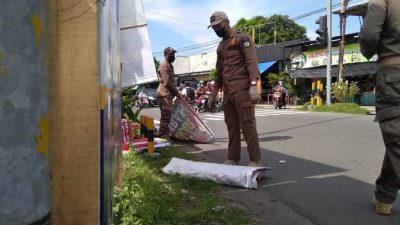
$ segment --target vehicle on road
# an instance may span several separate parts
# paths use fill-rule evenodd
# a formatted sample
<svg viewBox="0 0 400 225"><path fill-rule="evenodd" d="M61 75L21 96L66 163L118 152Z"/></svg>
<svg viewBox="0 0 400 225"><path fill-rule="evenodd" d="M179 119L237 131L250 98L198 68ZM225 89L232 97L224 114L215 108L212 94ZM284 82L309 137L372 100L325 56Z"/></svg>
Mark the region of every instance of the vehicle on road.
<svg viewBox="0 0 400 225"><path fill-rule="evenodd" d="M147 105L140 104L140 96L139 96L142 90L143 90L143 94L144 92L147 97L148 105L148 107L153 107L159 104L158 103L156 96L157 89L155 88L147 88L143 87L143 88L137 90L136 94L134 95L136 96L138 100L137 100L135 105L138 107L143 106L147 107L145 106ZM143 102L146 103L146 101ZM146 100L145 98L144 100Z"/></svg>

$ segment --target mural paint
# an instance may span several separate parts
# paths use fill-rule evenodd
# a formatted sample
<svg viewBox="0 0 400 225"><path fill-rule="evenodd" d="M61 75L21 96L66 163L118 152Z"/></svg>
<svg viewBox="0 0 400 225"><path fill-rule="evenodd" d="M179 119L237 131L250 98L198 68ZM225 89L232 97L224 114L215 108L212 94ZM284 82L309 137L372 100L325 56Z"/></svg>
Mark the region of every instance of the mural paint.
<svg viewBox="0 0 400 225"><path fill-rule="evenodd" d="M100 49L100 69L101 99L100 120L101 126L100 131L101 139L100 143L101 171L100 205L101 210L100 215L100 225L112 224L112 213L114 187L116 168L118 158L118 154L121 154L121 98L120 59L120 50L119 20L118 15L119 1L105 1L99 4L99 27L100 41L99 45Z"/></svg>
<svg viewBox="0 0 400 225"><path fill-rule="evenodd" d="M2 0L0 10L0 184L0 216L2 225L36 224L46 224L50 217L49 183L48 140L48 75L46 66L44 62L46 50L46 39L44 34L46 30L46 4L44 0L31 1L19 0Z"/></svg>

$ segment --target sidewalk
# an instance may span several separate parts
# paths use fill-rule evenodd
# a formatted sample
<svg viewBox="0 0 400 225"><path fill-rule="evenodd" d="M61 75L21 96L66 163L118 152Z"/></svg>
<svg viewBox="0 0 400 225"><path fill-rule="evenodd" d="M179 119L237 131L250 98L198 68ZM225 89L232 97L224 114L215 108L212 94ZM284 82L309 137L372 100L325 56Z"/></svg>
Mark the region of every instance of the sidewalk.
<svg viewBox="0 0 400 225"><path fill-rule="evenodd" d="M375 107L376 106L359 106L362 108L367 109L370 115L375 115L376 114Z"/></svg>

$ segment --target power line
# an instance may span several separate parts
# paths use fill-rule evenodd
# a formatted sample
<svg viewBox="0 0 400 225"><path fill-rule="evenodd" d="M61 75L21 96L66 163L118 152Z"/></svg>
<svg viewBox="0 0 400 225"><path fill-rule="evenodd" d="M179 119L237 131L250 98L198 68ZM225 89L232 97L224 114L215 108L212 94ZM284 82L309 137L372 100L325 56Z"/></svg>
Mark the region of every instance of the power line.
<svg viewBox="0 0 400 225"><path fill-rule="evenodd" d="M202 50L199 52L215 47L214 45L220 41L220 39L216 39L218 40L214 40L201 43L193 45L191 45L179 48L176 48L177 51L182 52L190 51L192 50L205 48L207 48ZM326 7L318 9L290 18L292 20L298 20L317 14L325 11ZM182 21L189 23L195 24L201 26L208 26L206 25L178 18L147 10L144 10L147 12L163 16ZM275 23L273 22L271 23L267 23L244 27L237 28L239 29L243 29L265 25ZM340 2L336 3L331 7L334 8L342 5ZM163 52L155 52L152 54L156 55L163 54ZM366 1L364 0L360 0L356 1L352 2L352 3L356 3ZM213 46L214 47L209 47L209 46Z"/></svg>
<svg viewBox="0 0 400 225"><path fill-rule="evenodd" d="M290 19L295 21L298 20L305 18L309 16L314 15L319 13L324 12L326 11L326 7L321 8L316 10L310 11L312 12L305 13L295 17L290 18ZM342 3L340 1L339 3L333 4L332 7L333 8L341 6ZM366 0L360 0L356 1L352 1L352 3L357 3L365 1Z"/></svg>
<svg viewBox="0 0 400 225"><path fill-rule="evenodd" d="M167 15L155 12L154 11L144 10L146 12L162 16L177 20L184 21L182 22L190 23L204 27L207 27L208 25L201 24L196 22L191 21L179 18Z"/></svg>
<svg viewBox="0 0 400 225"><path fill-rule="evenodd" d="M207 48L197 51L189 53L191 55L198 53L203 52L210 49L216 48L218 45L219 44L215 44L212 46Z"/></svg>
<svg viewBox="0 0 400 225"><path fill-rule="evenodd" d="M209 46L214 45L220 42L220 39L215 39L217 40L214 40L198 44L186 46L184 47L174 49L179 52L183 52L197 49L202 48L208 47ZM152 54L163 54L163 52L155 52Z"/></svg>
<svg viewBox="0 0 400 225"><path fill-rule="evenodd" d="M326 7L325 7L323 8L322 8L315 10L312 11L295 17L293 17L290 19L295 21L298 20L299 20L306 17L319 13L326 11ZM336 7L341 5L341 3L337 3L333 5L332 8Z"/></svg>

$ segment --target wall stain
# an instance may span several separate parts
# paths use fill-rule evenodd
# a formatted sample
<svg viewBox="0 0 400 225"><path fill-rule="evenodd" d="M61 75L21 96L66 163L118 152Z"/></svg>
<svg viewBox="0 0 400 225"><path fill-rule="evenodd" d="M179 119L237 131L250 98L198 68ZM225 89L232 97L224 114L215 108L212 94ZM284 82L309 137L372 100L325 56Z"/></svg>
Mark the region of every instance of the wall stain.
<svg viewBox="0 0 400 225"><path fill-rule="evenodd" d="M32 25L34 29L35 33L35 44L37 48L39 44L42 36L43 30L43 28L40 17L37 15L33 15L31 19Z"/></svg>
<svg viewBox="0 0 400 225"><path fill-rule="evenodd" d="M39 129L40 129L39 133L36 133L34 138L37 144L36 149L38 152L44 154L47 158L48 152L48 148L49 142L48 137L49 139L49 119L46 115L42 115L40 118L39 123Z"/></svg>

